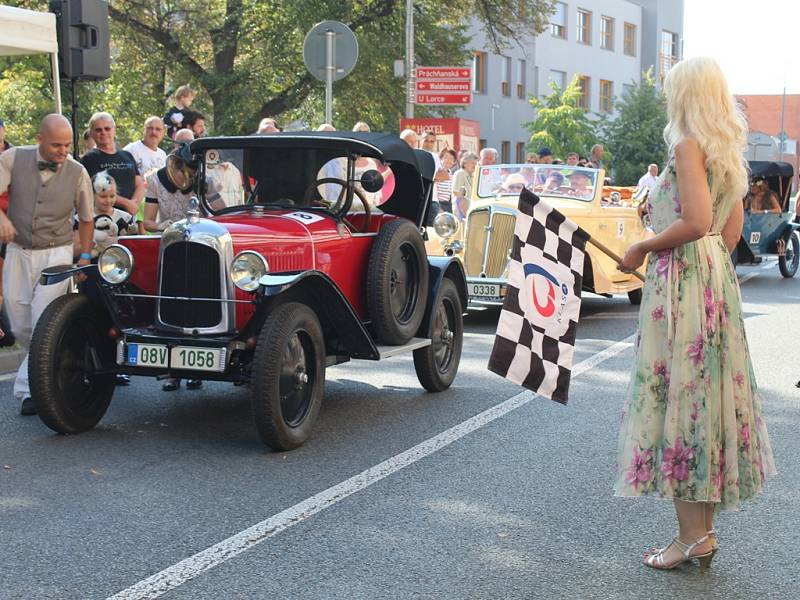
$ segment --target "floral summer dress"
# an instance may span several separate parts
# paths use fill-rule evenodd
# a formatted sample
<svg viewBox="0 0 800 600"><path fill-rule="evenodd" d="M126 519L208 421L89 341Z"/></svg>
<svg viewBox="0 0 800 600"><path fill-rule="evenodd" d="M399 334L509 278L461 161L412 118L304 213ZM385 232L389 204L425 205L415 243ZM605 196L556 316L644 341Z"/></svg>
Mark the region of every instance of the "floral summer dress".
<svg viewBox="0 0 800 600"><path fill-rule="evenodd" d="M733 203L718 198L714 200L712 230L705 238L650 255L641 305L635 360L620 430L615 489L616 496L636 496L652 494L689 501L717 503L717 509L734 509L760 491L766 478L775 472L773 457L757 391L744 329L740 292L734 268L719 232L729 216ZM681 210L674 159L670 160L654 186L647 207L654 230L659 234L678 218Z"/></svg>

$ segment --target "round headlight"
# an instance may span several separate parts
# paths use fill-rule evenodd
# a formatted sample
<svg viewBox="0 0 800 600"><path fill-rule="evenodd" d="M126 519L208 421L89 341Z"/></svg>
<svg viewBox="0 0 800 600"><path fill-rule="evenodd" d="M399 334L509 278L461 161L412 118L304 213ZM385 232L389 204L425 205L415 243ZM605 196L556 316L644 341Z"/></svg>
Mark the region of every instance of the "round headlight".
<svg viewBox="0 0 800 600"><path fill-rule="evenodd" d="M455 235L459 228L459 221L451 212L441 212L434 218L434 229L439 237L446 239Z"/></svg>
<svg viewBox="0 0 800 600"><path fill-rule="evenodd" d="M120 245L114 244L102 251L98 258L98 270L101 277L107 282L114 285L120 284L124 282L128 279L132 272L134 262L132 253L125 247Z"/></svg>
<svg viewBox="0 0 800 600"><path fill-rule="evenodd" d="M258 287L260 278L268 273L268 265L265 259L258 253L251 251L243 251L236 256L231 264L230 277L235 286L244 291L251 292L255 291Z"/></svg>

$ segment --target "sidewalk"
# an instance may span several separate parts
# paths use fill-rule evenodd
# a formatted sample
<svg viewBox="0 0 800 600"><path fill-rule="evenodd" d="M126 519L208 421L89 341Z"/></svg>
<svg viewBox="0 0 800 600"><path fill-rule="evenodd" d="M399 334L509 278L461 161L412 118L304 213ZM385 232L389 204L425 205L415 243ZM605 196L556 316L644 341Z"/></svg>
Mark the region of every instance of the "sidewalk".
<svg viewBox="0 0 800 600"><path fill-rule="evenodd" d="M17 343L13 347L0 349L0 374L12 373L16 371L19 367L24 358L25 354L21 347Z"/></svg>

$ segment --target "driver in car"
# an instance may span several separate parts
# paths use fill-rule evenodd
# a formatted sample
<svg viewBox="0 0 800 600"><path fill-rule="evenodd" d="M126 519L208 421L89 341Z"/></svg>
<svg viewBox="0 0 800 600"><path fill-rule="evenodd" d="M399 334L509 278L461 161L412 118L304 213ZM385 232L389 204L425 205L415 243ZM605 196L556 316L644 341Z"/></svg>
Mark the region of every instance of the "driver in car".
<svg viewBox="0 0 800 600"><path fill-rule="evenodd" d="M752 212L775 213L781 213L782 209L779 198L777 193L770 189L766 181L761 178L754 178L751 184L749 196L749 207Z"/></svg>
<svg viewBox="0 0 800 600"><path fill-rule="evenodd" d="M590 180L588 174L582 171L576 171L569 175L570 186L567 192L568 195L585 199L591 198L593 193Z"/></svg>

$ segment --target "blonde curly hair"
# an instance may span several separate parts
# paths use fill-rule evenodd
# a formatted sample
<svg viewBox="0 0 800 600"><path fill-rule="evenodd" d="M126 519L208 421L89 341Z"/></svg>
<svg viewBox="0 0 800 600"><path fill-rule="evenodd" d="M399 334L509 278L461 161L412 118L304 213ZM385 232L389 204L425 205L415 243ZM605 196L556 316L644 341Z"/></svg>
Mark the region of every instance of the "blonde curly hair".
<svg viewBox="0 0 800 600"><path fill-rule="evenodd" d="M730 93L725 77L716 61L706 57L696 57L680 61L669 72L664 83L669 121L663 133L671 153L679 141L685 137L695 137L706 158L706 168L711 175L711 201L721 197L726 201L743 199L748 190L748 177L744 153L746 149L748 128L746 119Z"/></svg>

